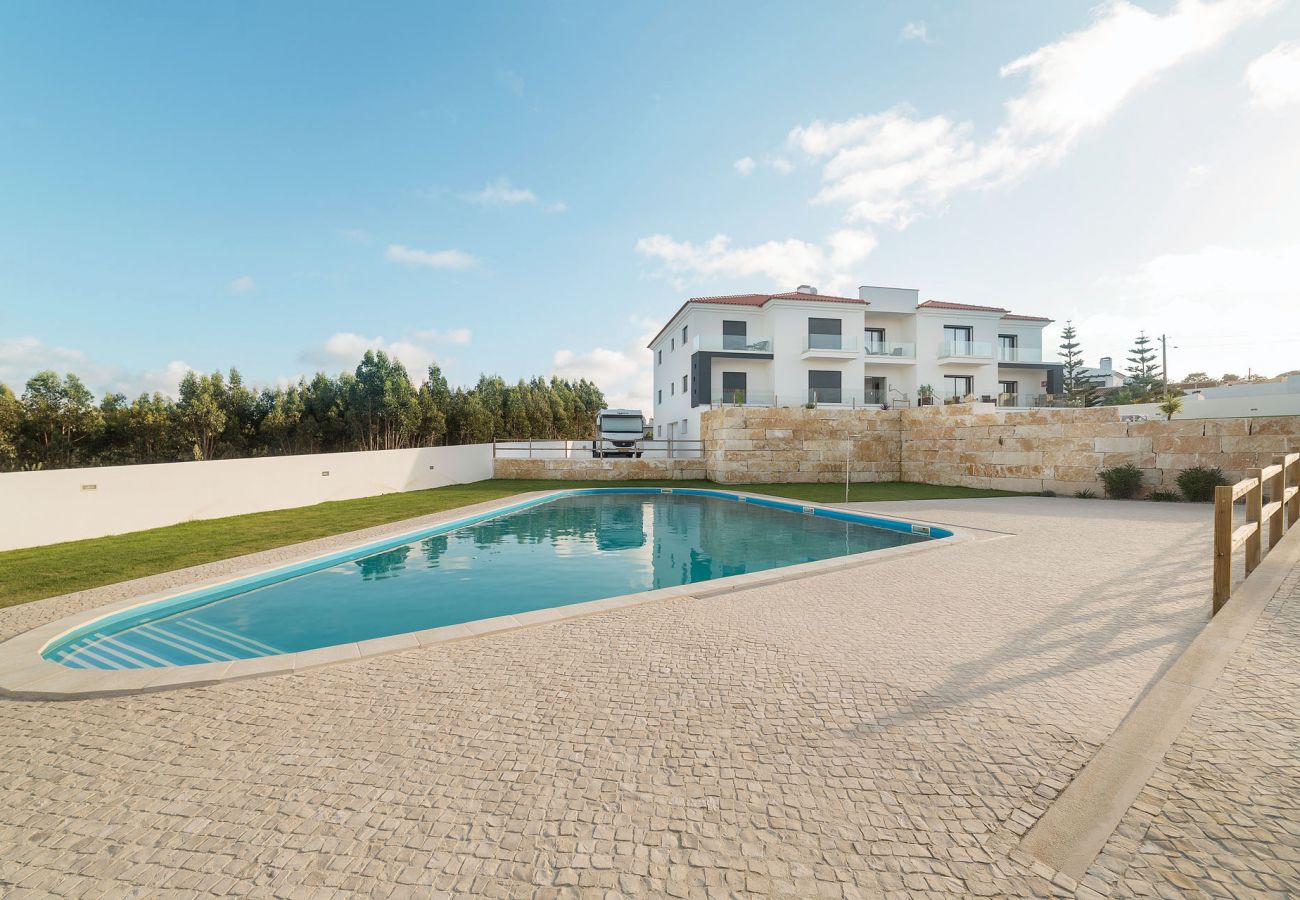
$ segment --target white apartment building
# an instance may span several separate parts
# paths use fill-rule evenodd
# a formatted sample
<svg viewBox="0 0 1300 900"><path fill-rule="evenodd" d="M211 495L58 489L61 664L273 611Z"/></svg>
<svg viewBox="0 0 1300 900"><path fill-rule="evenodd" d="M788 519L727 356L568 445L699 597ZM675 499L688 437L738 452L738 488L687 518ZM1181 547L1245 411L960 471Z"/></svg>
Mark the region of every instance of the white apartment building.
<svg viewBox="0 0 1300 900"><path fill-rule="evenodd" d="M1045 361L1041 334L1051 319L1011 313L1007 309L930 300L921 304L918 290L863 286L856 298L828 296L805 284L793 292L689 298L650 343L654 373L653 415L656 438L698 438L700 412L718 405L799 406L905 406L973 398L1015 407L1048 405L1061 390L1061 363Z"/></svg>

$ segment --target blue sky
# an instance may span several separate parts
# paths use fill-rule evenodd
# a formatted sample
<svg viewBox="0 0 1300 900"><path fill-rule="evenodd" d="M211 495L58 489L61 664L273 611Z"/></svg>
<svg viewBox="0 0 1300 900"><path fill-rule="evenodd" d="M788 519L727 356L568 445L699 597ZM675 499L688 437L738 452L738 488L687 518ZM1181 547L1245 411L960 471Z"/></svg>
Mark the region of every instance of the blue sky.
<svg viewBox="0 0 1300 900"><path fill-rule="evenodd" d="M790 288L803 281L841 292L862 283L918 287L924 297L996 305L1077 322L1089 356L1123 355L1138 327L1171 333L1173 372L1300 369L1300 10L1284 0L1089 3L880 3L120 4L16 2L0 7L0 376L17 388L37 368L75 369L98 389L171 389L182 370L237 367L258 383L351 367L366 345L389 348L416 371L436 357L459 382L488 370L510 378L550 372L593 377L619 401L646 402L645 338L689 295Z"/></svg>

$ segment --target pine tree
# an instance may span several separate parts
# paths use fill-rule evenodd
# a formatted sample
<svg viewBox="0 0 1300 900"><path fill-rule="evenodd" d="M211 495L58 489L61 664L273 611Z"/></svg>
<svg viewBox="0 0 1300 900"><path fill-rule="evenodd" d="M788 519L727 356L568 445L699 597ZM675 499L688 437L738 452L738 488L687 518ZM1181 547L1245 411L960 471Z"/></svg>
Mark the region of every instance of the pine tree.
<svg viewBox="0 0 1300 900"><path fill-rule="evenodd" d="M1154 392L1161 379L1159 367L1156 363L1156 351L1149 338L1143 330L1136 339L1128 357L1129 367L1126 371L1130 374L1129 384L1135 396L1145 399Z"/></svg>
<svg viewBox="0 0 1300 900"><path fill-rule="evenodd" d="M1077 337L1077 333L1071 321L1068 321L1062 332L1062 341L1059 354L1063 359L1063 389L1066 395L1068 406L1091 407L1096 404L1098 385L1086 375L1083 357Z"/></svg>

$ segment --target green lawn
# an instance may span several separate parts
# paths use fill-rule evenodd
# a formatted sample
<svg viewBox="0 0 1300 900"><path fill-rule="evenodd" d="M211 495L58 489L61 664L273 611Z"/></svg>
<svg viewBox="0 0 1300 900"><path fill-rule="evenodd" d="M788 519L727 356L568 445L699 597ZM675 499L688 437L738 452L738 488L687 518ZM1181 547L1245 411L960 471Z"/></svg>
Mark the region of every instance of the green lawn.
<svg viewBox="0 0 1300 900"><path fill-rule="evenodd" d="M0 553L0 607L127 580L509 496L520 492L570 487L651 486L718 488L710 481L563 482L535 480L490 480L471 484L327 503L306 507L184 523L151 530ZM906 483L864 483L851 485L850 500L863 501L1016 496L1010 492ZM779 484L775 485L728 485L734 489L817 502L843 502L843 484Z"/></svg>

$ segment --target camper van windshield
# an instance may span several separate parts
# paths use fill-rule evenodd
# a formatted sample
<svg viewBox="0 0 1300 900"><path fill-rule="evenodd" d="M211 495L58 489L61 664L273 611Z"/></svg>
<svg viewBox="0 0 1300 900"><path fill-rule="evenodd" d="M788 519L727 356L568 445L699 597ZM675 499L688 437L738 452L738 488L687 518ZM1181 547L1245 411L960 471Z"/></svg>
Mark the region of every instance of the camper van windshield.
<svg viewBox="0 0 1300 900"><path fill-rule="evenodd" d="M641 433L644 427L642 418L635 416L607 416L601 418L600 427L602 432L613 433Z"/></svg>

